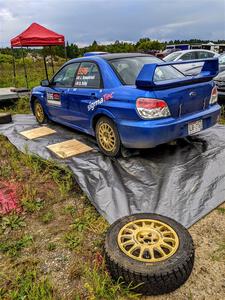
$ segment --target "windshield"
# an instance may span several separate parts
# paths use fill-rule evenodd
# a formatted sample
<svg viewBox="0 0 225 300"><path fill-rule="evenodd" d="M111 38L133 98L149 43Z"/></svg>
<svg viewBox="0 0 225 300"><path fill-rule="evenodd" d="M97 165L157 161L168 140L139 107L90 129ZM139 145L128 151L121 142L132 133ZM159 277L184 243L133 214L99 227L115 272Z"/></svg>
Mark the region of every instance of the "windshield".
<svg viewBox="0 0 225 300"><path fill-rule="evenodd" d="M157 63L161 63L163 62L159 59L155 57L151 56L141 56L143 57L138 57L122 58L111 60L110 63L112 65L116 72L122 80L123 83L127 85L135 85L135 83L136 79L144 65L147 64ZM167 66L163 67L157 67L155 73L154 77L154 81L161 81L175 79L184 77L184 75L178 71L178 70L171 66Z"/></svg>
<svg viewBox="0 0 225 300"><path fill-rule="evenodd" d="M173 61L182 53L178 52L174 52L170 54L163 58L163 60L167 62L172 61Z"/></svg>

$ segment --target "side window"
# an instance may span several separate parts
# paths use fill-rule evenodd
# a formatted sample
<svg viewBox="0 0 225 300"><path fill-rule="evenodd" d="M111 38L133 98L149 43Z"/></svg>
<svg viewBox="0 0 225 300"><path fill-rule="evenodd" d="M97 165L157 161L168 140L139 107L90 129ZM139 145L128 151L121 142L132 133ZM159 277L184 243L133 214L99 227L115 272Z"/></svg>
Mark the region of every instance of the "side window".
<svg viewBox="0 0 225 300"><path fill-rule="evenodd" d="M186 61L187 60L192 60L196 59L196 53L194 52L190 52L183 54L180 58L180 60Z"/></svg>
<svg viewBox="0 0 225 300"><path fill-rule="evenodd" d="M73 63L68 65L67 65L60 70L55 76L53 79L52 84L57 87L72 87L77 69L78 69L79 63Z"/></svg>
<svg viewBox="0 0 225 300"><path fill-rule="evenodd" d="M97 89L101 87L101 79L100 72L97 65L95 63L89 62L82 62L77 72L77 73L74 86L77 87L81 87L88 88Z"/></svg>
<svg viewBox="0 0 225 300"><path fill-rule="evenodd" d="M209 52L200 51L198 55L198 59L205 59L210 58L214 56L214 54Z"/></svg>

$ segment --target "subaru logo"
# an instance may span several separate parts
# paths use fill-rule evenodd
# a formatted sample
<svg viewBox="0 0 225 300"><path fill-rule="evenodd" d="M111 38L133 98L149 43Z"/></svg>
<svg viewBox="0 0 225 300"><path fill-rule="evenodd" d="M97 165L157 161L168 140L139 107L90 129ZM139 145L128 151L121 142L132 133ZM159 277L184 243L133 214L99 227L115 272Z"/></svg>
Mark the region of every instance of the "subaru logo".
<svg viewBox="0 0 225 300"><path fill-rule="evenodd" d="M193 91L189 93L190 98L191 97L194 97L198 94L194 91Z"/></svg>

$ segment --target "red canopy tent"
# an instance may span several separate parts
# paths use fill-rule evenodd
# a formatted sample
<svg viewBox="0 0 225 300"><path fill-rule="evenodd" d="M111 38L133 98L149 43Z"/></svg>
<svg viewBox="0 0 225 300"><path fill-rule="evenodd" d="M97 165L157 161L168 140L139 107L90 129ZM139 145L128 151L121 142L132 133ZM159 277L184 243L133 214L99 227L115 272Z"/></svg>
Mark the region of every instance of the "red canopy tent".
<svg viewBox="0 0 225 300"><path fill-rule="evenodd" d="M36 23L32 23L27 29L17 36L15 38L11 39L11 46L14 47L33 47L42 46L61 45L65 45L65 43L64 36L56 33Z"/></svg>
<svg viewBox="0 0 225 300"><path fill-rule="evenodd" d="M52 46L63 45L65 48L65 41L64 36L46 28L36 23L32 23L26 30L12 39L11 40L11 48L17 47L21 47L23 56L24 68L25 75L27 87L28 87L27 75L24 58L23 47L37 47ZM45 58L44 56L44 60L46 75L48 77L47 69L46 64ZM16 76L15 71L15 59L14 62L14 81ZM54 72L53 61L52 59L52 61L52 66Z"/></svg>

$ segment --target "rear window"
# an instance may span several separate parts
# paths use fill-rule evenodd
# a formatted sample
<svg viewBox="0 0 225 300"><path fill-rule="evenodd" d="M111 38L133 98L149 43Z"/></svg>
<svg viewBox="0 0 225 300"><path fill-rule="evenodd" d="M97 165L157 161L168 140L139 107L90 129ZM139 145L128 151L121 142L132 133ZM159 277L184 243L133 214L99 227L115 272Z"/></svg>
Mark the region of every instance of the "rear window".
<svg viewBox="0 0 225 300"><path fill-rule="evenodd" d="M170 54L163 58L163 60L167 62L173 61L182 53L180 52L172 52L174 53L170 53Z"/></svg>
<svg viewBox="0 0 225 300"><path fill-rule="evenodd" d="M159 59L155 57L147 56L145 57L141 56L143 57L138 57L122 58L111 60L110 63L113 67L120 78L125 85L135 85L135 81L141 70L145 64L158 63L159 63L163 62ZM184 77L184 75L178 71L178 70L171 66L167 66L163 67L158 67L155 72L154 79L154 81L162 81L175 79Z"/></svg>

